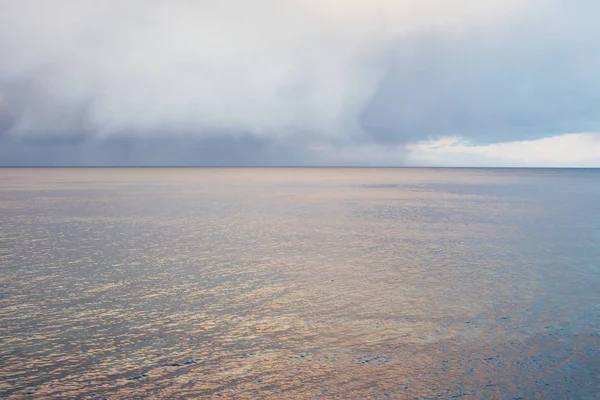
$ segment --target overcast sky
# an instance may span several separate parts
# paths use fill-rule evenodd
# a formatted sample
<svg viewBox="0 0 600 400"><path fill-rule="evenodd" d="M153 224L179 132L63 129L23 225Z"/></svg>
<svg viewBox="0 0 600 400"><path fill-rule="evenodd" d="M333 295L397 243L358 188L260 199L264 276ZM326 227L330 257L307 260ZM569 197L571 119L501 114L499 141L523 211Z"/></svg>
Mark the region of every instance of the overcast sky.
<svg viewBox="0 0 600 400"><path fill-rule="evenodd" d="M600 23L600 0L219 0L101 0L0 0L0 165L379 165L494 166L600 166Z"/></svg>

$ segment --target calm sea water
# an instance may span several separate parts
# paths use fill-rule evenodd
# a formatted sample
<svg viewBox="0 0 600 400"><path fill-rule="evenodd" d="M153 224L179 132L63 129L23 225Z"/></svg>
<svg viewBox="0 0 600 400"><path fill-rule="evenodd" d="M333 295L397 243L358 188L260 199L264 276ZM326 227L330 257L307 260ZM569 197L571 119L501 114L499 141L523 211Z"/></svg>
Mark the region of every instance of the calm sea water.
<svg viewBox="0 0 600 400"><path fill-rule="evenodd" d="M0 396L11 398L192 398L289 399L325 398L364 399L600 399L600 170L406 169L0 169L0 251L1 281Z"/></svg>

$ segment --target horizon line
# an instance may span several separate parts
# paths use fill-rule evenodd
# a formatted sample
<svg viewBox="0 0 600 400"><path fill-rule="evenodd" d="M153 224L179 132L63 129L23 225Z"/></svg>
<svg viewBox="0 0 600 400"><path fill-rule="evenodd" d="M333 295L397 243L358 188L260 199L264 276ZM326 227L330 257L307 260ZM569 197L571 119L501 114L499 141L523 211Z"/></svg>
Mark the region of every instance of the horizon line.
<svg viewBox="0 0 600 400"><path fill-rule="evenodd" d="M356 165L322 166L315 165L311 166L294 165L288 166L267 165L263 166L259 165L251 166L225 165L216 166L204 165L183 166L171 165L137 165L133 166L111 165L104 165L100 166L90 165L0 165L0 169L600 169L600 167L580 166L383 166L360 166Z"/></svg>

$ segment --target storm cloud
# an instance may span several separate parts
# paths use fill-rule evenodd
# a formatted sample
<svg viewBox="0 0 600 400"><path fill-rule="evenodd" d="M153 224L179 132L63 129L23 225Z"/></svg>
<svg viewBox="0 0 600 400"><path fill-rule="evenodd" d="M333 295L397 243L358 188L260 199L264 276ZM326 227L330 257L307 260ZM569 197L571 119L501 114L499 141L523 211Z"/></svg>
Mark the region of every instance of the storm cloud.
<svg viewBox="0 0 600 400"><path fill-rule="evenodd" d="M595 21L600 15L600 4L594 1L520 0L475 2L468 0L391 1L325 0L276 1L137 1L0 0L0 165L401 165L416 159L409 154L420 143L452 136L475 146L535 140L563 134L600 131L600 29Z"/></svg>

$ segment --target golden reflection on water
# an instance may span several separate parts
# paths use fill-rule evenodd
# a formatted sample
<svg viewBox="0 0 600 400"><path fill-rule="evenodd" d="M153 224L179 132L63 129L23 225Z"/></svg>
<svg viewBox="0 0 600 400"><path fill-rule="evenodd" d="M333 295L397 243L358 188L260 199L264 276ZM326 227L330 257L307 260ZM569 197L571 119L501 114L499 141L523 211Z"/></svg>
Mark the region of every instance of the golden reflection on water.
<svg viewBox="0 0 600 400"><path fill-rule="evenodd" d="M569 398L570 389L590 381L588 364L595 364L598 322L578 336L577 346L555 347L564 328L539 317L540 272L532 258L520 255L521 223L545 217L544 212L525 198L494 196L494 186L513 184L517 175L454 170L338 169L0 169L0 262L2 266L2 353L0 394L8 397L63 398L375 398L447 399L454 398ZM484 185L490 195L436 190L434 185ZM557 376L568 381L562 386L546 384ZM568 309L555 309L559 320L567 320ZM564 372L575 357L580 368ZM551 346L551 359L543 354Z"/></svg>

